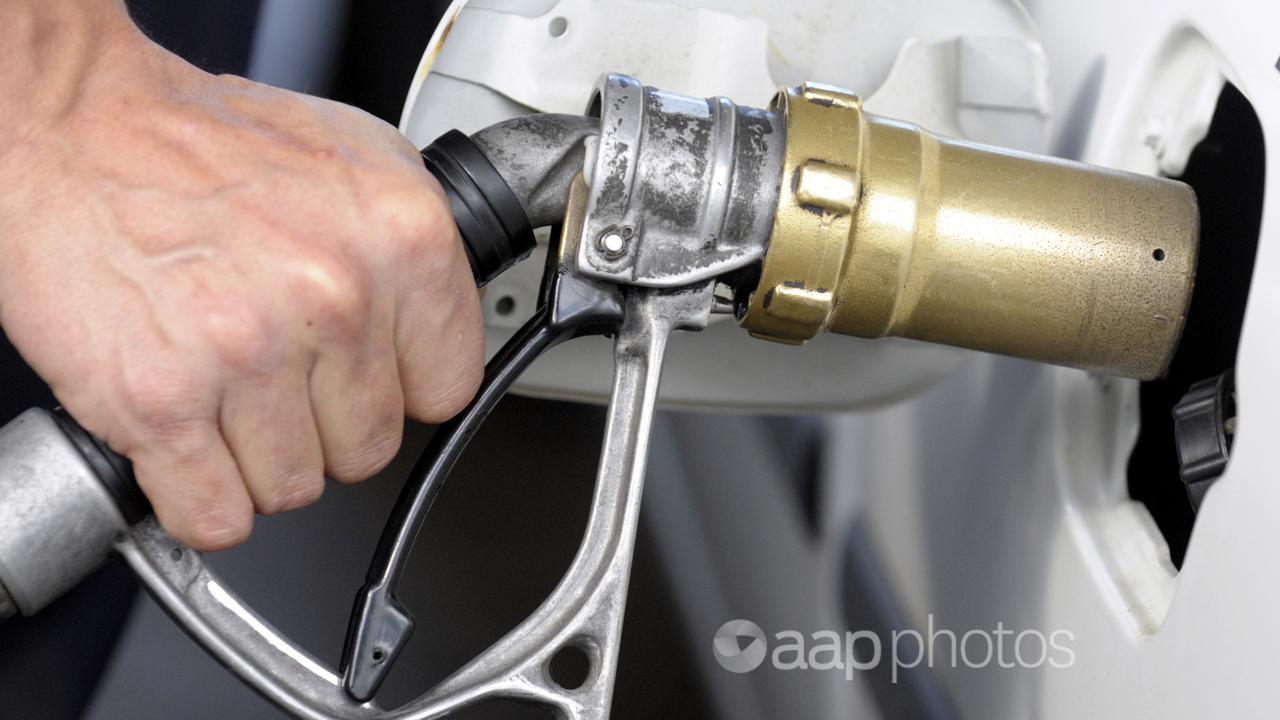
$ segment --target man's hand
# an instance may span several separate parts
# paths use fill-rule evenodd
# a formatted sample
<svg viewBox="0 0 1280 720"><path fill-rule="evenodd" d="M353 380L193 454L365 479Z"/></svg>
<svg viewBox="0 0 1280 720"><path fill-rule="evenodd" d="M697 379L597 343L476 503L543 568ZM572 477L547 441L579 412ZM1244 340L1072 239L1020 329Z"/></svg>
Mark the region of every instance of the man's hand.
<svg viewBox="0 0 1280 720"><path fill-rule="evenodd" d="M436 423L459 411L478 387L483 361L483 331L476 289L443 195L411 145L391 127L353 108L225 76L209 76L159 48L134 29L116 0L8 0L0 13L0 89L10 110L0 111L0 325L73 416L134 462L139 482L168 532L200 550L223 549L247 538L254 510L267 514L304 506L321 496L325 474L344 482L363 480L386 466L400 445L403 416Z"/></svg>

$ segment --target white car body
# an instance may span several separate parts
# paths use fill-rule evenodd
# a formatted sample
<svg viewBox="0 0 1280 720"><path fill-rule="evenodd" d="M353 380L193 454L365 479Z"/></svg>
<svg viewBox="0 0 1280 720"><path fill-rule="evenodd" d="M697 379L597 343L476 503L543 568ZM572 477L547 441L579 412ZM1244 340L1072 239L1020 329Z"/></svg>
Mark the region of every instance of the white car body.
<svg viewBox="0 0 1280 720"><path fill-rule="evenodd" d="M870 559L903 627L916 629L1065 631L1073 655L1068 667L975 668L935 661L920 681L930 712L977 718L1262 717L1275 715L1280 591L1280 461L1267 449L1280 427L1280 216L1280 171L1269 163L1254 273L1236 369L1240 418L1230 466L1201 509L1180 572L1147 508L1130 498L1125 469L1139 429L1139 383L907 341L824 338L801 350L757 342L726 321L675 345L664 383L667 405L826 413L827 440L815 538L769 483L681 482L653 476L648 510L681 591L680 603L714 697L729 717L849 717L853 711L891 713L870 676L815 671L731 676L710 661L710 639L720 622L747 616L773 632L789 626L805 633L858 625L845 609L850 538ZM474 0L456 3L427 51L406 107L401 129L420 145L453 126L469 131L524 112L581 112L595 76L604 71L623 71L670 91L726 95L741 103L763 105L775 87L808 79L840 84L864 93L868 108L949 134L1146 173L1179 175L1206 132L1225 82L1244 93L1261 123L1267 147L1280 143L1280 4L1250 0L1072 0L859 1L599 0ZM594 399L608 389L608 343L567 346L537 364L520 389L534 395ZM511 332L533 301L539 264L534 262L493 284L486 308L492 348ZM734 427L731 420L674 416L656 429L654 476L664 448L715 455L698 426ZM497 299L513 298L517 313L499 314Z"/></svg>

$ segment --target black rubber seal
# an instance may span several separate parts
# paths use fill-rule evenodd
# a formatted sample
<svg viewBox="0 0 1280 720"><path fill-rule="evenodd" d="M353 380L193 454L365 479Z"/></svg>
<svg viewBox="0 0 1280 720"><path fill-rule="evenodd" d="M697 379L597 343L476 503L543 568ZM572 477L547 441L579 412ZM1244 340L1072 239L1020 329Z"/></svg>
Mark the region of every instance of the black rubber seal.
<svg viewBox="0 0 1280 720"><path fill-rule="evenodd" d="M533 229L519 200L477 144L461 131L453 130L442 136L421 152L426 166L441 183L444 188L478 286L482 287L495 277L528 255L535 247Z"/></svg>
<svg viewBox="0 0 1280 720"><path fill-rule="evenodd" d="M86 431L63 408L59 407L53 410L53 416L65 434L88 463L104 486L112 496L127 523L132 525L140 521L151 512L151 506L137 484L130 461L112 450L104 443Z"/></svg>

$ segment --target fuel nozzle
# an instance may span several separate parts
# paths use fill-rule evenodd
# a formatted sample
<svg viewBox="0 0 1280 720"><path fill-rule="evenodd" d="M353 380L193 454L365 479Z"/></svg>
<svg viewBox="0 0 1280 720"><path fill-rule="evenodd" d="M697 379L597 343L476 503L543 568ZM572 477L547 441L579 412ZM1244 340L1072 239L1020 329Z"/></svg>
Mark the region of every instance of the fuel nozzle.
<svg viewBox="0 0 1280 720"><path fill-rule="evenodd" d="M785 118L786 144L779 199L759 283L739 306L740 323L757 337L799 344L824 331L870 338L900 336L1143 379L1164 374L1179 339L1191 295L1198 248L1198 209L1193 191L1182 183L943 138L913 125L865 113L857 96L837 88L811 84L779 93L772 108Z"/></svg>

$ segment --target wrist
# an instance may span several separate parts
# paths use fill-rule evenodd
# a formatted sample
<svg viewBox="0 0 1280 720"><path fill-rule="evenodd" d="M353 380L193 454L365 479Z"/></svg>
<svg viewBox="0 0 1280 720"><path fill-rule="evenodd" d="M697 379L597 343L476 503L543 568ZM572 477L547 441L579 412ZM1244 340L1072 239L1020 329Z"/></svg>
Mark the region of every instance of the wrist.
<svg viewBox="0 0 1280 720"><path fill-rule="evenodd" d="M0 6L0 93L7 99L0 107L0 160L10 150L19 147L40 128L54 125L75 111L93 74L115 59L136 53L138 47L147 41L133 25L121 0L6 0Z"/></svg>

